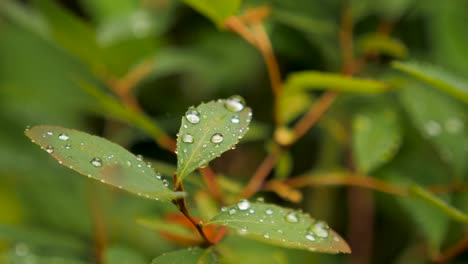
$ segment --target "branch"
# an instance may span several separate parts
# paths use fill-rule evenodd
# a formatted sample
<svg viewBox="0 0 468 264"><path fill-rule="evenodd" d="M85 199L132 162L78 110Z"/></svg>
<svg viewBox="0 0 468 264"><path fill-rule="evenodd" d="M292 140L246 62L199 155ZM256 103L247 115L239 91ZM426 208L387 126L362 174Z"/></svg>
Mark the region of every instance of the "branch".
<svg viewBox="0 0 468 264"><path fill-rule="evenodd" d="M240 198L244 198L248 199L249 198L261 189L262 185L276 163L281 154L282 150L278 149L272 151L263 161L258 168L240 195Z"/></svg>
<svg viewBox="0 0 468 264"><path fill-rule="evenodd" d="M271 186L280 182L285 185L291 188L302 188L308 186L336 186L346 185L366 188L385 193L401 196L407 196L408 192L406 187L402 187L395 185L367 176L363 176L350 173L330 173L322 174L307 174L283 180L273 180L265 185L265 190L271 190Z"/></svg>

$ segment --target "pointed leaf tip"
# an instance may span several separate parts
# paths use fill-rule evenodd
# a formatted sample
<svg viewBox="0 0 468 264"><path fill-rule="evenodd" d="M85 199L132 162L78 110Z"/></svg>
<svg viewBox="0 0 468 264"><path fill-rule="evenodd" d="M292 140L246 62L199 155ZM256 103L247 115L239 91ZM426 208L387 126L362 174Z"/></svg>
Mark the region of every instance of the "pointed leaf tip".
<svg viewBox="0 0 468 264"><path fill-rule="evenodd" d="M88 177L113 186L133 193L146 198L158 200L170 200L181 197L184 193L171 191L167 188L168 182L157 173L153 169L149 164L144 162L141 158L134 155L122 147L105 139L72 129L54 126L37 126L26 129L25 133L29 138L56 159L59 163L72 169Z"/></svg>

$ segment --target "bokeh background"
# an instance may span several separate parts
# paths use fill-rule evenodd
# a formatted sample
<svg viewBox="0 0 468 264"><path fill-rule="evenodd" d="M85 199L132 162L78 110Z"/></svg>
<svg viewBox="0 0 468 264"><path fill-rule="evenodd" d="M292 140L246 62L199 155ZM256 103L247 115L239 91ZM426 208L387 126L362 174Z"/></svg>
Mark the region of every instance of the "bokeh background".
<svg viewBox="0 0 468 264"><path fill-rule="evenodd" d="M0 263L96 263L95 240L103 241L107 263L149 263L153 257L181 246L163 239L157 232L135 223L138 217L158 217L175 210L171 205L160 205L99 184L59 165L25 137L23 132L26 127L41 124L57 125L81 130L105 137L155 161L170 174L177 157L158 146L148 134L102 110L98 99L83 87L83 83L91 84L103 94L113 96L112 89L130 89L135 96L129 104L136 105L173 137L178 131L181 117L189 106L235 94L242 94L254 112L253 130L239 146L212 163L214 170L239 184L246 183L271 147L274 129L272 95L267 70L259 51L238 35L215 24L180 0L38 0L24 1L0 0ZM412 83L423 88L409 92L391 91L382 95L345 93L318 124L285 155L270 177L285 177L331 169L346 169L346 136L350 129L350 122L363 105L386 105L399 115L402 140L384 164L372 172L373 176L399 183L411 181L424 185L439 184L462 184L467 172L468 139L464 124L468 115L465 102L420 83ZM225 242L226 263L432 263L443 252L462 241L456 255L449 259L450 263L466 263L467 228L438 210L426 204L376 192L353 197L347 187L303 187L304 199L297 205L270 193L263 194L268 201L302 209L315 217L326 220L335 230L349 240L356 253L351 255L329 255L283 249L238 238ZM368 55L369 63L360 71L362 76L383 79L399 75L388 65L392 60L409 58L435 64L463 78L468 78L468 36L466 28L468 0L439 1L433 0L357 0L348 2L352 19L355 57ZM264 5L269 6L271 13L263 22L272 44L283 78L296 71L309 70L340 72L342 65L339 34L344 0L245 0L239 12ZM424 119L447 118L443 115L457 115L460 133L433 141L419 129ZM464 212L468 212L468 196L462 192L450 192L442 197ZM306 93L311 106L322 91ZM391 36L391 41L379 41L378 32Z"/></svg>

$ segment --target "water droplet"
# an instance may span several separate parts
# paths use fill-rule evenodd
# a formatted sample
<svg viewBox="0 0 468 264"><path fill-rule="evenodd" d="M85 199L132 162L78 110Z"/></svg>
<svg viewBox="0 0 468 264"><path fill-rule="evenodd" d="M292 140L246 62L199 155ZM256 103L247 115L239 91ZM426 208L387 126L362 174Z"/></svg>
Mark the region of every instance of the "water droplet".
<svg viewBox="0 0 468 264"><path fill-rule="evenodd" d="M46 152L50 153L49 154L54 152L54 147L49 145L50 146L48 146L45 148Z"/></svg>
<svg viewBox="0 0 468 264"><path fill-rule="evenodd" d="M182 140L184 143L188 143L190 144L194 142L193 136L190 134L188 133L184 135L182 139Z"/></svg>
<svg viewBox="0 0 468 264"><path fill-rule="evenodd" d="M310 241L315 241L315 237L314 234L313 234L309 232L305 235L305 238Z"/></svg>
<svg viewBox="0 0 468 264"><path fill-rule="evenodd" d="M239 116L235 115L237 116L233 116L231 119L231 123L236 124L240 123L240 121Z"/></svg>
<svg viewBox="0 0 468 264"><path fill-rule="evenodd" d="M270 236L267 232L265 235L264 233L264 238L269 239L270 237Z"/></svg>
<svg viewBox="0 0 468 264"><path fill-rule="evenodd" d="M262 197L258 197L256 200L257 203L264 203L264 198Z"/></svg>
<svg viewBox="0 0 468 264"><path fill-rule="evenodd" d="M333 239L335 240L333 241L339 242L340 240L340 238L336 236L335 235Z"/></svg>
<svg viewBox="0 0 468 264"><path fill-rule="evenodd" d="M269 208L265 210L265 213L268 215L272 215L273 214L273 210Z"/></svg>
<svg viewBox="0 0 468 264"><path fill-rule="evenodd" d="M161 181L162 177L160 173L156 173L156 177L159 181L160 179Z"/></svg>
<svg viewBox="0 0 468 264"><path fill-rule="evenodd" d="M328 237L329 233L328 230L328 226L325 222L321 221L319 221L313 225L309 228L309 232L311 232L315 234L315 235L319 237L324 238Z"/></svg>
<svg viewBox="0 0 468 264"><path fill-rule="evenodd" d="M128 167L132 167L132 165L131 161L127 160L126 163Z"/></svg>
<svg viewBox="0 0 468 264"><path fill-rule="evenodd" d="M215 133L211 138L211 142L216 144L221 143L224 139L223 135L219 133Z"/></svg>
<svg viewBox="0 0 468 264"><path fill-rule="evenodd" d="M229 97L225 102L225 108L232 112L239 112L243 110L245 106L245 101L242 97L238 95L236 95Z"/></svg>
<svg viewBox="0 0 468 264"><path fill-rule="evenodd" d="M193 124L196 124L200 122L200 114L195 108L192 107L186 112L185 116L188 121Z"/></svg>
<svg viewBox="0 0 468 264"><path fill-rule="evenodd" d="M45 133L48 134L46 135L52 136L53 134L54 133L50 131Z"/></svg>
<svg viewBox="0 0 468 264"><path fill-rule="evenodd" d="M239 209L240 210L246 210L250 208L250 202L248 200L244 199L243 199L239 201L237 205L237 206Z"/></svg>
<svg viewBox="0 0 468 264"><path fill-rule="evenodd" d="M100 158L94 157L96 158L92 158L90 162L92 166L97 167L102 167L102 160Z"/></svg>
<svg viewBox="0 0 468 264"><path fill-rule="evenodd" d="M31 128L30 124L29 126L28 124L25 128L25 131L29 131Z"/></svg>
<svg viewBox="0 0 468 264"><path fill-rule="evenodd" d="M255 212L255 211L252 207L249 211L249 213L254 214Z"/></svg>
<svg viewBox="0 0 468 264"><path fill-rule="evenodd" d="M71 149L71 144L67 144L63 147L68 150Z"/></svg>
<svg viewBox="0 0 468 264"><path fill-rule="evenodd" d="M200 162L198 166L200 168L206 168L208 164L206 160L204 159L201 161Z"/></svg>
<svg viewBox="0 0 468 264"><path fill-rule="evenodd" d="M136 155L136 159L139 161L143 161L143 156L141 154L137 154L139 155Z"/></svg>
<svg viewBox="0 0 468 264"><path fill-rule="evenodd" d="M455 134L461 132L464 128L464 124L460 119L456 118L451 118L447 120L446 121L444 125L445 129L448 133L450 133Z"/></svg>
<svg viewBox="0 0 468 264"><path fill-rule="evenodd" d="M165 187L168 187L169 185L168 181L165 179L163 179L162 182Z"/></svg>
<svg viewBox="0 0 468 264"><path fill-rule="evenodd" d="M442 130L440 125L438 122L431 120L424 124L424 126L425 132L430 136L437 136L441 133L441 129Z"/></svg>
<svg viewBox="0 0 468 264"><path fill-rule="evenodd" d="M230 214L228 215L233 215L237 212L236 209L232 208L233 209L230 209L228 213Z"/></svg>
<svg viewBox="0 0 468 264"><path fill-rule="evenodd" d="M62 134L59 134L58 138L61 140L65 141L69 140L70 137L66 134L64 133L60 133Z"/></svg>
<svg viewBox="0 0 468 264"><path fill-rule="evenodd" d="M146 165L147 168L152 168L152 164L149 162L147 162Z"/></svg>
<svg viewBox="0 0 468 264"><path fill-rule="evenodd" d="M242 227L244 228L239 229L237 233L240 235L245 235L249 232L248 231L247 227Z"/></svg>
<svg viewBox="0 0 468 264"><path fill-rule="evenodd" d="M283 230L279 229L277 231L278 233L283 234L284 233Z"/></svg>
<svg viewBox="0 0 468 264"><path fill-rule="evenodd" d="M227 207L221 207L221 212L227 212Z"/></svg>
<svg viewBox="0 0 468 264"><path fill-rule="evenodd" d="M285 220L290 223L297 223L299 220L297 215L295 214L297 213L291 212L289 213L285 216Z"/></svg>

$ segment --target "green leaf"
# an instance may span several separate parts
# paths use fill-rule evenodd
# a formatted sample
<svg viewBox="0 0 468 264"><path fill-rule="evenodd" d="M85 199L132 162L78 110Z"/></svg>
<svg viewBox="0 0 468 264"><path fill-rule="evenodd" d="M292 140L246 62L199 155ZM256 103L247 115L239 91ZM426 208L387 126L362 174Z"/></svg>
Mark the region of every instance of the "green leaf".
<svg viewBox="0 0 468 264"><path fill-rule="evenodd" d="M222 99L202 104L195 108L190 107L182 119L177 141L177 146L178 164L177 173L179 181L198 168L206 166L210 161L219 156L224 152L233 148L248 130L252 115L251 109L245 106L244 98L238 96L233 96L227 99Z"/></svg>
<svg viewBox="0 0 468 264"><path fill-rule="evenodd" d="M239 9L241 4L241 0L221 0L223 1L215 0L184 0L185 3L190 6L194 9L213 21L217 25L221 27L226 18L227 18L236 14Z"/></svg>
<svg viewBox="0 0 468 264"><path fill-rule="evenodd" d="M82 132L65 128L53 126L36 126L24 132L35 143L39 145L62 164L84 175L102 182L147 198L158 200L170 200L183 196L183 193L175 192L168 189L155 171L139 158L135 156L120 146L113 143L105 139Z"/></svg>
<svg viewBox="0 0 468 264"><path fill-rule="evenodd" d="M316 220L312 218L307 214L301 212L283 208L272 204L256 203L252 203L246 200L241 200L238 204L222 209L220 213L209 221L206 225L216 224L226 226L236 230L239 235L254 239L262 242L288 248L304 249L312 251L332 253L351 253L350 249L346 242L337 234L332 230L328 226L325 222Z"/></svg>
<svg viewBox="0 0 468 264"><path fill-rule="evenodd" d="M468 102L468 80L463 79L449 72L442 68L433 65L420 63L415 61L411 61L407 62L393 62L392 65L393 67L410 75L417 79L433 86L465 102Z"/></svg>
<svg viewBox="0 0 468 264"><path fill-rule="evenodd" d="M167 253L164 254L156 258L152 261L152 264L177 264L181 263L188 264L213 264L217 263L215 256L211 249L191 248L187 248L189 249L184 249Z"/></svg>
<svg viewBox="0 0 468 264"><path fill-rule="evenodd" d="M315 71L303 71L301 72L296 72L289 75L285 83L285 89L298 90L316 90L323 89L343 92L364 93L379 93L387 91L390 88L389 85L383 82L374 80L350 77L338 74Z"/></svg>
<svg viewBox="0 0 468 264"><path fill-rule="evenodd" d="M379 34L371 34L360 38L357 45L362 54L371 54L375 53L387 55L392 56L396 58L403 58L408 55L408 51L406 47L402 42L397 39L392 38L388 36L386 36Z"/></svg>
<svg viewBox="0 0 468 264"><path fill-rule="evenodd" d="M353 120L353 134L352 141L354 158L359 172L366 174L368 174L380 166L393 158L398 150L402 140L402 135L396 112L380 107L376 109L373 107L368 110L356 115Z"/></svg>
<svg viewBox="0 0 468 264"><path fill-rule="evenodd" d="M419 83L411 82L401 89L401 100L415 127L417 128L424 138L431 142L439 153L441 159L453 167L456 177L462 177L467 166L466 159L468 136L466 128L467 117L465 108L455 100L436 90Z"/></svg>

